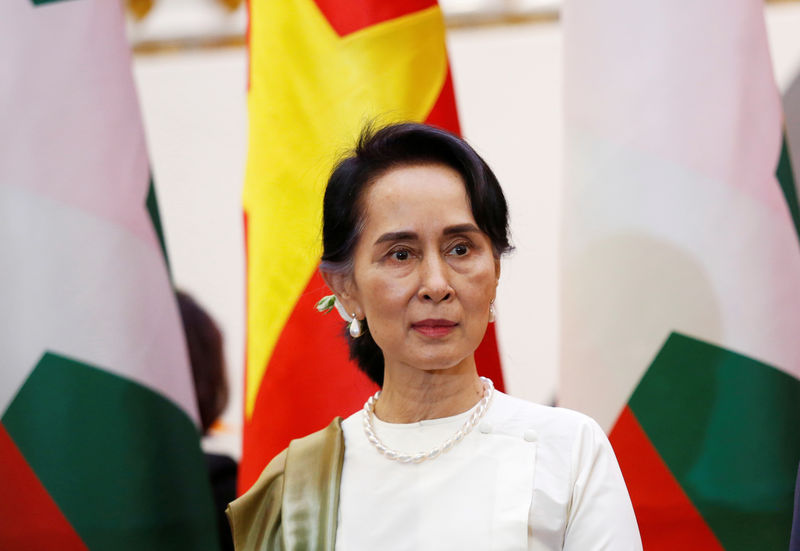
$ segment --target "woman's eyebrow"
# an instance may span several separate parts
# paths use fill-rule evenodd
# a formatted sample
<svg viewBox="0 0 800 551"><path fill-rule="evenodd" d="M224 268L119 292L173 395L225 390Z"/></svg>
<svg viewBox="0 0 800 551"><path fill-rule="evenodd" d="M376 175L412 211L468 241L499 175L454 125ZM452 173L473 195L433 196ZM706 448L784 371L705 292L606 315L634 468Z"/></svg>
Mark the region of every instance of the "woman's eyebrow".
<svg viewBox="0 0 800 551"><path fill-rule="evenodd" d="M480 232L479 228L474 225L470 223L466 223L447 227L443 231L444 235L449 235L463 233L476 232Z"/></svg>
<svg viewBox="0 0 800 551"><path fill-rule="evenodd" d="M382 243L391 241L406 240L414 240L418 239L418 235L416 233L408 231L399 231L397 232L388 232L383 234L375 241L375 245Z"/></svg>
<svg viewBox="0 0 800 551"><path fill-rule="evenodd" d="M405 240L417 240L418 236L415 232L407 231L400 231L396 232L388 232L383 234L376 240L374 244L377 245L385 242ZM471 223L466 223L447 227L443 231L443 235L450 235L463 233L480 232L481 230Z"/></svg>

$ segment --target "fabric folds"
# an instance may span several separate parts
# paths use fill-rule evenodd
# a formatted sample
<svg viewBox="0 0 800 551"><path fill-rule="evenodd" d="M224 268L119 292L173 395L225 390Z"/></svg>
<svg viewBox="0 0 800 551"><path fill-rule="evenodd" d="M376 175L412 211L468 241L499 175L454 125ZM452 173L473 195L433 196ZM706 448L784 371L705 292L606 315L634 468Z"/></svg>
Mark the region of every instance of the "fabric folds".
<svg viewBox="0 0 800 551"><path fill-rule="evenodd" d="M229 505L227 512L231 525L235 549L239 551L293 551L308 550L333 551L335 542L340 481L344 452L344 445L340 416L325 428L306 437L292 441L287 449L272 460L264 470L256 483L242 496Z"/></svg>

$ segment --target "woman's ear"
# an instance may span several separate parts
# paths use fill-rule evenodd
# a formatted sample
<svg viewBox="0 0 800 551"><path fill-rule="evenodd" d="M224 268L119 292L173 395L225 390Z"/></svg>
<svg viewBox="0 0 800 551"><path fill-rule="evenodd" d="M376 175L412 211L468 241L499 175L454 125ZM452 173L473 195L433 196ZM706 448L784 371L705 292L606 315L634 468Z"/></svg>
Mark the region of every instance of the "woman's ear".
<svg viewBox="0 0 800 551"><path fill-rule="evenodd" d="M501 270L501 262L500 258L496 258L494 259L496 278L496 287L499 283L499 281Z"/></svg>
<svg viewBox="0 0 800 551"><path fill-rule="evenodd" d="M357 311L357 302L354 296L353 282L350 274L331 272L320 270L321 275L326 284L329 288L337 297L337 298L347 310L350 313Z"/></svg>

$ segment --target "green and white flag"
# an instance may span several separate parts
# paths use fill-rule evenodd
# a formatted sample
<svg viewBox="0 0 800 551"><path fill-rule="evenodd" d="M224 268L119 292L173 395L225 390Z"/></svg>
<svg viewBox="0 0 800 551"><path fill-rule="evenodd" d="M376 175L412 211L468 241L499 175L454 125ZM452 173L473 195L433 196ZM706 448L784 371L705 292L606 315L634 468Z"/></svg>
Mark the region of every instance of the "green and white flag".
<svg viewBox="0 0 800 551"><path fill-rule="evenodd" d="M685 3L631 0L566 1L563 10L565 56L566 192L564 205L561 404L587 412L609 430L637 512L645 549L787 549L794 482L800 454L800 224L795 183L783 138L781 105L769 54L761 0L701 0Z"/></svg>
<svg viewBox="0 0 800 551"><path fill-rule="evenodd" d="M0 128L4 134L0 155L0 447L0 549L119 550L216 549L218 541L205 465L199 445L198 416L183 334L163 251L141 120L131 72L131 53L124 34L122 3L116 0L7 0L0 3Z"/></svg>

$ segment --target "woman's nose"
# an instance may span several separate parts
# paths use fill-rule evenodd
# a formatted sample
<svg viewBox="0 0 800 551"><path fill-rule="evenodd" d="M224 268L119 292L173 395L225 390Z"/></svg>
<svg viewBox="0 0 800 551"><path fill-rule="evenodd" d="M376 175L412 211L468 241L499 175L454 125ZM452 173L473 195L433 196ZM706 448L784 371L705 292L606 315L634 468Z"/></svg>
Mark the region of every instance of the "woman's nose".
<svg viewBox="0 0 800 551"><path fill-rule="evenodd" d="M440 258L436 256L427 258L420 264L420 287L418 293L420 299L437 303L448 300L453 296L454 292L449 283L446 263Z"/></svg>

